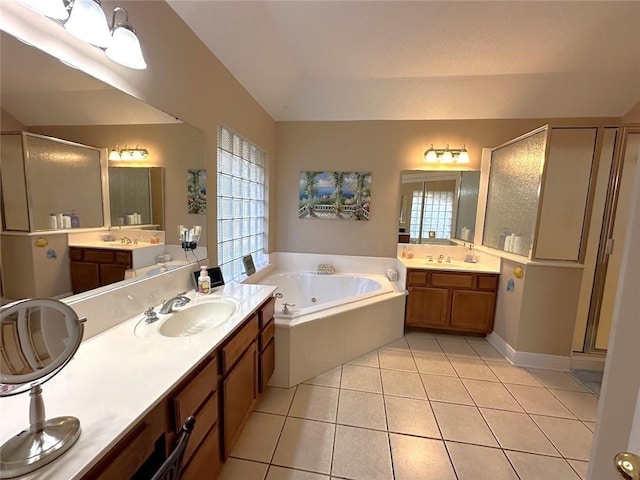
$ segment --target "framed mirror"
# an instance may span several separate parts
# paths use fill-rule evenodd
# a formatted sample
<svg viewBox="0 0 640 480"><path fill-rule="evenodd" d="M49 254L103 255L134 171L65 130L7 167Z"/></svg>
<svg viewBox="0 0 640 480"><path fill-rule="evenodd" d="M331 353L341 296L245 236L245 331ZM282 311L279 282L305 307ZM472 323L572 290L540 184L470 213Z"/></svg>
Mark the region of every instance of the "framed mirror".
<svg viewBox="0 0 640 480"><path fill-rule="evenodd" d="M141 224L155 227L164 232L164 245L170 253L171 260L187 261L180 247L177 225L202 226L198 252L198 258L206 258L206 252L199 248L206 246L206 213L188 213L188 171L206 169L206 145L202 132L78 70L69 67L45 53L14 38L5 32L0 32L0 85L2 121L0 125L3 133L25 131L101 149L106 156L110 149L141 146L150 153L144 160L108 162L111 171L123 171L127 174L137 173L137 168L162 171L163 187L150 209L150 217L142 219L133 226L114 221L112 232L105 230L99 233L109 234L119 242L121 237L132 236L124 229L137 228ZM2 276L2 303L27 298L45 297L64 298L72 294L68 240L68 233L92 233L101 228L85 229L80 214L80 227L54 233L41 230L31 234L3 231L0 236L0 272ZM126 188L103 196L103 200L117 202L120 195L125 196ZM142 279L137 276L101 288L100 291ZM123 214L134 211L142 216L142 207L123 205ZM105 167L103 191L109 192L108 175ZM5 216L10 216L14 210L5 203ZM5 177L5 163L0 160L0 169ZM64 196L65 190L57 189L54 194ZM157 256L154 252L149 261L154 264ZM92 290L80 295L91 295ZM194 259L189 252L189 262Z"/></svg>
<svg viewBox="0 0 640 480"><path fill-rule="evenodd" d="M415 170L401 172L398 230L398 243L437 244L450 244L452 239L473 242L478 199L480 175L480 171L431 171Z"/></svg>

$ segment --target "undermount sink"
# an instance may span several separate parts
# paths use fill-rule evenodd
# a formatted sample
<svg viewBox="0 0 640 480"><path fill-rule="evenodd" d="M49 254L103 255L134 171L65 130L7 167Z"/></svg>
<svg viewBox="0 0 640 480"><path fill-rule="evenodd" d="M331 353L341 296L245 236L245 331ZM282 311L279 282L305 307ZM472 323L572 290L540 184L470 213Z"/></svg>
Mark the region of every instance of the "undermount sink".
<svg viewBox="0 0 640 480"><path fill-rule="evenodd" d="M231 299L221 297L215 300L209 300L189 305L183 309L174 313L160 324L158 331L162 336L169 337L180 337L194 335L215 327L223 323L233 316L238 308L237 302Z"/></svg>

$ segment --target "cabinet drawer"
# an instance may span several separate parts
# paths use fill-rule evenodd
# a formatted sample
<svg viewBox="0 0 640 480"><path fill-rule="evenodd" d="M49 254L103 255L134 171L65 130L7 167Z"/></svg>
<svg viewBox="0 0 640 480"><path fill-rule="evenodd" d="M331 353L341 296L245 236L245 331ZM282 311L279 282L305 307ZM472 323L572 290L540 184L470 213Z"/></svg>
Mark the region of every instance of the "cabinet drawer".
<svg viewBox="0 0 640 480"><path fill-rule="evenodd" d="M75 261L82 261L83 257L83 251L79 249L71 247L70 246L69 254L70 260Z"/></svg>
<svg viewBox="0 0 640 480"><path fill-rule="evenodd" d="M262 306L259 311L259 326L262 330L274 316L275 308L275 298L272 298Z"/></svg>
<svg viewBox="0 0 640 480"><path fill-rule="evenodd" d="M473 288L473 275L471 274L438 273L431 273L431 285L435 287L446 287L469 288Z"/></svg>
<svg viewBox="0 0 640 480"><path fill-rule="evenodd" d="M86 249L84 252L84 260L88 262L105 263L113 263L114 256L114 252L106 250Z"/></svg>
<svg viewBox="0 0 640 480"><path fill-rule="evenodd" d="M95 478L101 480L110 480L115 478L124 479L131 478L140 468L153 453L155 448L155 441L153 429L150 424L144 421L133 431L117 444L114 450L118 452L117 456L111 459Z"/></svg>
<svg viewBox="0 0 640 480"><path fill-rule="evenodd" d="M258 316L256 313L245 325L222 349L223 372L226 373L242 355L247 348L257 337L259 331L258 326Z"/></svg>
<svg viewBox="0 0 640 480"><path fill-rule="evenodd" d="M115 252L114 253L114 263L125 265L129 267L129 269L132 263L132 255L130 251L117 251Z"/></svg>
<svg viewBox="0 0 640 480"><path fill-rule="evenodd" d="M275 365L275 340L272 340L264 349L260 356L259 374L260 378L259 381L260 393L262 393L266 390L268 382L273 373Z"/></svg>
<svg viewBox="0 0 640 480"><path fill-rule="evenodd" d="M186 466L181 476L181 480L192 480L215 479L222 466L220 458L219 444L220 438L218 425L214 429L209 432L201 446L192 457L190 462Z"/></svg>
<svg viewBox="0 0 640 480"><path fill-rule="evenodd" d="M497 291L498 285L498 276L492 275L477 275L477 288L481 290Z"/></svg>
<svg viewBox="0 0 640 480"><path fill-rule="evenodd" d="M272 319L263 330L260 335L260 351L264 350L265 346L269 343L274 336L275 332L275 321Z"/></svg>
<svg viewBox="0 0 640 480"><path fill-rule="evenodd" d="M193 454L206 437L218 419L218 394L216 391L212 396L208 398L198 411L195 412L196 421L195 426L188 443L185 451L183 463L187 463Z"/></svg>
<svg viewBox="0 0 640 480"><path fill-rule="evenodd" d="M173 400L175 409L175 431L178 432L188 417L194 414L200 406L210 394L211 392L216 390L218 370L217 361L214 359L194 378L188 384L183 391L177 394Z"/></svg>
<svg viewBox="0 0 640 480"><path fill-rule="evenodd" d="M428 273L425 271L421 271L409 270L407 274L407 285L425 285L427 282Z"/></svg>

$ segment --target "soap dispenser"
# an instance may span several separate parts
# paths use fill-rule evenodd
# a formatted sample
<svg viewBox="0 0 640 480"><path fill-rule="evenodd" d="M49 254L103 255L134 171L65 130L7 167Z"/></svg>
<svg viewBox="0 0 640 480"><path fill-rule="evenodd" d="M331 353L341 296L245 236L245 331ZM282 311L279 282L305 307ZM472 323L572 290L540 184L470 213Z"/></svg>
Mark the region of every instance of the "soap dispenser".
<svg viewBox="0 0 640 480"><path fill-rule="evenodd" d="M208 273L208 266L201 266L201 270L200 275L198 279L198 292L202 294L209 294L211 291L211 279Z"/></svg>
<svg viewBox="0 0 640 480"><path fill-rule="evenodd" d="M467 263L475 263L475 257L473 249L473 244L470 244L469 247L468 251L466 252L465 259L464 261Z"/></svg>

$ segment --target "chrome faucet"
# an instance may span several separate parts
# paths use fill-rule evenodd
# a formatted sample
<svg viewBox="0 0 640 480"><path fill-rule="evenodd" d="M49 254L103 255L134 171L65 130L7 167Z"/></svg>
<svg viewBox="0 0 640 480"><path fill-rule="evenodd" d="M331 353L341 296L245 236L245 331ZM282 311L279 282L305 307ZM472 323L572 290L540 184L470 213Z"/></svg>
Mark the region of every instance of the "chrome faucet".
<svg viewBox="0 0 640 480"><path fill-rule="evenodd" d="M287 308L290 306L295 306L295 304L289 303L282 303L282 314L287 314L291 313L289 309Z"/></svg>
<svg viewBox="0 0 640 480"><path fill-rule="evenodd" d="M122 244L130 245L132 242L132 240L128 237L125 236L120 239Z"/></svg>
<svg viewBox="0 0 640 480"><path fill-rule="evenodd" d="M439 254L441 255L438 255L438 263L442 263L444 259L445 258L443 254Z"/></svg>
<svg viewBox="0 0 640 480"><path fill-rule="evenodd" d="M185 305L190 302L189 298L185 296L186 292L182 292L176 296L166 301L163 301L159 313L163 314L167 314L173 312L173 306L180 307Z"/></svg>

